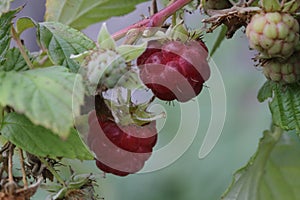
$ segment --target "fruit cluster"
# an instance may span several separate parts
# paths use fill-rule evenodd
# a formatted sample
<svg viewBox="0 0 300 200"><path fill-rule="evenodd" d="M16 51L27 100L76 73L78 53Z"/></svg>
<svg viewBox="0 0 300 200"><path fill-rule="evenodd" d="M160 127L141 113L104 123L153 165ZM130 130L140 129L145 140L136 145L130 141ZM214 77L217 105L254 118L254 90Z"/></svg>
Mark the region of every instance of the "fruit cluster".
<svg viewBox="0 0 300 200"><path fill-rule="evenodd" d="M207 81L210 75L210 69L207 60L208 52L205 44L201 41L189 40L185 42L169 40L159 41L153 41L148 42L148 46L146 50L137 60L137 64L140 70L140 78L148 88L150 88L156 97L162 100L169 101L176 99L180 102L185 102L195 97L201 92L204 82Z"/></svg>
<svg viewBox="0 0 300 200"><path fill-rule="evenodd" d="M186 30L187 34L181 34L187 38L183 41L181 37L171 39L166 33L165 37L158 40L150 40L145 51L141 51L138 56L129 61L137 61L138 71L136 67L136 79L132 77L126 77L129 71L128 58L122 54L117 53L118 47L114 50L102 49L90 52L85 58L82 64L84 77L89 86L96 88L95 97L95 109L89 113L89 128L87 136L87 143L89 147L95 154L96 164L98 168L107 173L111 173L120 176L124 176L135 173L141 170L145 163L149 158L157 141L156 119L163 115L156 115L147 111L150 104L155 98L151 98L148 102L137 104L131 100L131 90L135 90L144 85L151 89L154 95L158 98L166 101L170 101L176 99L181 102L185 102L195 97L201 92L204 83L210 76L210 71L207 59L209 51L201 39L196 40L190 37ZM121 96L123 91L127 91L126 99ZM180 24L177 28L185 30ZM119 85L124 80L124 85Z"/></svg>
<svg viewBox="0 0 300 200"><path fill-rule="evenodd" d="M299 53L296 49L299 42L299 25L297 20L290 13L277 11L275 12L266 12L264 11L254 15L251 20L246 29L246 34L249 39L250 47L254 49L258 50L261 63L265 76L269 79L276 82L280 82L285 84L297 82L300 78L299 74L300 68L299 64L300 62Z"/></svg>

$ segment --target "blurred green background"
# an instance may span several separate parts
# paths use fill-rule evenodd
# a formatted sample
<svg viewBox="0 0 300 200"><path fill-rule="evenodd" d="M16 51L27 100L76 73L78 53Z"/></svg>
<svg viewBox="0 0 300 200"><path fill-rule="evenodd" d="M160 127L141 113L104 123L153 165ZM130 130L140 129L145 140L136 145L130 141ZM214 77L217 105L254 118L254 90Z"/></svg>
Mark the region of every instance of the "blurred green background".
<svg viewBox="0 0 300 200"><path fill-rule="evenodd" d="M218 200L231 182L233 173L245 164L256 149L263 130L268 129L270 122L270 114L266 103L260 104L256 98L257 93L265 79L260 70L255 67L251 59L255 54L248 49L248 43L242 29L237 32L232 39L226 40L221 46L213 57L213 59L222 75L226 90L227 100L227 114L224 128L221 136L217 144L210 154L201 161L197 156L209 123L211 112L211 106L209 95L210 89L208 85L198 97L201 120L197 136L187 151L173 164L163 169L151 173L130 175L122 178L107 174L106 178L102 178L102 172L96 168L94 162L64 161L71 164L77 172L97 174L98 181L97 194L107 200L165 200L169 199L176 200ZM159 138L156 150L166 145L176 134L180 118L180 105L176 103L173 107L163 102L158 102L164 107L168 116L164 125L159 134ZM148 15L148 2L138 6L136 11L125 17L108 20L107 25L111 33L139 20L141 14ZM38 0L30 0L19 16L30 16L39 21L43 20L44 1ZM199 11L187 16L187 25L192 28L198 28L202 26ZM37 47L32 37L34 29L21 36L30 50L35 50ZM90 37L95 39L101 24L96 24L86 29L85 33ZM207 46L211 48L217 36L219 29L212 34L208 34L204 36ZM41 191L36 194L34 199L45 199L46 193ZM24 1L14 1L13 7L21 5ZM196 127L191 127L192 131Z"/></svg>

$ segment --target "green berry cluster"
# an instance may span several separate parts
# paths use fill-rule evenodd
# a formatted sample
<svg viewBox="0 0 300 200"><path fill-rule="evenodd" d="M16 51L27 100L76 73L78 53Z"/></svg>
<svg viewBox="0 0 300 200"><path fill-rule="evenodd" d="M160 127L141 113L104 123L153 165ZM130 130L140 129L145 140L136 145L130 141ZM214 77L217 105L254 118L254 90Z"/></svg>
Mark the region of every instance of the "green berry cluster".
<svg viewBox="0 0 300 200"><path fill-rule="evenodd" d="M300 64L299 52L296 51L299 41L299 23L290 13L275 11L277 12L263 12L253 15L250 22L247 26L246 30L246 34L249 40L250 47L257 50L261 59L261 66L263 67L263 71L266 77L271 80L277 82L281 82L287 84L297 82L300 78L299 74L300 68L299 64Z"/></svg>

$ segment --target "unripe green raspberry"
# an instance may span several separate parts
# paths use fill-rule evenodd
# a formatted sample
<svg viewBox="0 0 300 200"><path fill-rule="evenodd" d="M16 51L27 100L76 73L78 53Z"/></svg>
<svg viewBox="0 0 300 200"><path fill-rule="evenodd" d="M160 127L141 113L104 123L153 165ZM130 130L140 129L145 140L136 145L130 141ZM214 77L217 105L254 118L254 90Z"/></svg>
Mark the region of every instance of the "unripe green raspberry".
<svg viewBox="0 0 300 200"><path fill-rule="evenodd" d="M276 82L280 82L288 84L296 82L300 80L300 52L295 52L290 58L284 61L282 60L276 59L272 59L264 64L263 67L263 71L265 76L269 79Z"/></svg>
<svg viewBox="0 0 300 200"><path fill-rule="evenodd" d="M87 57L83 63L84 75L84 79L89 83L87 84L91 87L96 87L99 85L106 88L113 88L118 81L121 77L124 74L128 71L127 68L126 62L124 58L115 52L110 50L97 50L89 54L91 55Z"/></svg>
<svg viewBox="0 0 300 200"><path fill-rule="evenodd" d="M268 58L277 57L288 58L294 52L295 48L299 41L299 25L296 19L294 19L291 15L287 13L273 12L263 13L255 14L252 18L246 29L246 34L249 39L250 47L259 51L263 56Z"/></svg>

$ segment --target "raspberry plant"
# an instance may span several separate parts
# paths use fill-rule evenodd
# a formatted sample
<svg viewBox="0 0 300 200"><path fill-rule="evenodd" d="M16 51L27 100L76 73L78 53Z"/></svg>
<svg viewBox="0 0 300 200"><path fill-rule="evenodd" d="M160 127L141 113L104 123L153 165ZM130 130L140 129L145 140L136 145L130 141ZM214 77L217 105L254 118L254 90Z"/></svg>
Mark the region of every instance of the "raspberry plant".
<svg viewBox="0 0 300 200"><path fill-rule="evenodd" d="M47 0L45 18L42 23L25 16L15 19L16 15L27 5L16 9L10 9L11 0L2 0L0 4L0 137L2 146L0 150L0 199L8 200L19 199L32 199L37 190L46 189L49 193L48 199L101 199L96 193L97 188L97 175L88 172L82 173L74 171L72 166L64 165L66 159L89 161L103 173L126 178L142 170L150 158L157 155L152 154L160 137L157 122L164 114L151 112L151 107L157 99L167 102L189 102L201 97L202 90L209 90L209 78L213 75L209 60L224 40L232 38L237 31L241 31L249 39L249 49L256 51L254 67L260 68L267 80L257 95L259 102L269 101L269 107L272 118L270 130L264 131L256 152L247 165L235 173L232 183L220 198L226 200L299 199L300 194L298 188L300 177L299 155L300 147L299 135L300 127L300 98L299 81L300 77L299 38L299 18L300 2L296 0L204 0L198 1L188 0L162 1L164 8L158 10L156 1L152 0L149 16L113 34L109 33L104 22L95 42L84 34L82 30L92 24L104 21L114 16L122 16L133 11L135 6L146 0L123 1L119 0L105 1L81 0L75 3L71 0L62 1L54 0ZM22 33L29 28L35 28L40 52L30 52L22 40ZM204 20L198 20L200 29L189 29L183 16L200 10ZM219 26L221 30L215 43L212 47L205 45L205 35L214 34ZM135 101L134 92L150 92L151 97L144 101ZM69 172L62 175L63 170ZM123 44L118 43L122 38Z"/></svg>

